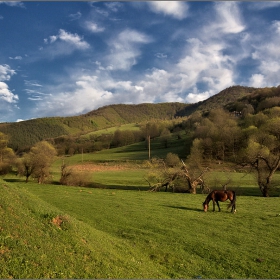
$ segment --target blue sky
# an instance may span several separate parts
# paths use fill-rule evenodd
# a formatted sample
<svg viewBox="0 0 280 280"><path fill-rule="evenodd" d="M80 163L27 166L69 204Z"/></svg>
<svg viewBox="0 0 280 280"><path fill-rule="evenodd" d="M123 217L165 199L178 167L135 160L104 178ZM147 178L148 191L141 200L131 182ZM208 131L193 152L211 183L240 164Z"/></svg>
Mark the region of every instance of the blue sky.
<svg viewBox="0 0 280 280"><path fill-rule="evenodd" d="M0 2L0 122L10 122L42 117L79 115L109 104L125 103L129 104L171 102L193 103L204 100L226 88L233 85L240 85L256 87L276 86L280 85L280 2L233 2L229 1L213 2L177 2L173 1L141 2L74 2L70 1L54 2Z"/></svg>

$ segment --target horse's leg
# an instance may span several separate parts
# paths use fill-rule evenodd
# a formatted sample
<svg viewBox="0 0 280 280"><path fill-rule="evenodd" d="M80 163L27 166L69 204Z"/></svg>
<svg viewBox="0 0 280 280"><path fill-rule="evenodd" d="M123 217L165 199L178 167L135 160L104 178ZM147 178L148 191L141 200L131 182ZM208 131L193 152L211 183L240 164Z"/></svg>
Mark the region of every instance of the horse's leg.
<svg viewBox="0 0 280 280"><path fill-rule="evenodd" d="M219 200L216 201L219 211L220 212L221 211L218 201Z"/></svg>
<svg viewBox="0 0 280 280"><path fill-rule="evenodd" d="M232 204L232 208L231 212L235 213L236 211L236 207L235 202L231 202L234 204Z"/></svg>
<svg viewBox="0 0 280 280"><path fill-rule="evenodd" d="M213 213L215 210L215 200L213 198Z"/></svg>

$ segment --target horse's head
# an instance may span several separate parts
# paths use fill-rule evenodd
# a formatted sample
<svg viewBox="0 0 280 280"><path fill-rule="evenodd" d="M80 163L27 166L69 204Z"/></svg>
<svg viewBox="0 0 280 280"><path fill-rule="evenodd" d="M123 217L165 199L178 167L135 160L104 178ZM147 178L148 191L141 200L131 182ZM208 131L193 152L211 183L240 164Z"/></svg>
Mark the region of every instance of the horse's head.
<svg viewBox="0 0 280 280"><path fill-rule="evenodd" d="M201 205L203 205L203 211L206 212L207 212L208 208L208 204L205 202Z"/></svg>

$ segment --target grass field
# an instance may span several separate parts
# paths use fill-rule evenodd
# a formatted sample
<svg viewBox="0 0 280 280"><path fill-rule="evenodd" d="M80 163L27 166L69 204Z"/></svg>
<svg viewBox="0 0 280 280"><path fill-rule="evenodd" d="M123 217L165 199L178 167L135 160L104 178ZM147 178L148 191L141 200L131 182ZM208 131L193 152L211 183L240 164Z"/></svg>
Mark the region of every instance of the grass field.
<svg viewBox="0 0 280 280"><path fill-rule="evenodd" d="M237 201L237 212L234 216L226 209L227 203L221 203L222 212L203 212L200 206L206 195L177 194L173 193L100 189L95 189L49 185L39 185L35 183L10 182L0 180L0 212L1 216L0 229L1 236L0 249L0 278L221 278L280 278L279 260L280 256L278 240L280 225L280 210L278 197L267 198L247 196L238 196Z"/></svg>
<svg viewBox="0 0 280 280"><path fill-rule="evenodd" d="M40 185L32 181L24 184L24 179L10 174L0 178L0 278L119 278L123 279L146 278L152 279L177 278L220 278L267 278L280 278L279 253L280 208L278 188L273 197L263 198L256 185L254 175L237 172L229 172L226 167L206 174L206 180L212 188L221 188L222 184L229 181L228 187L237 191L237 214L231 214L227 208L227 203L221 203L222 212L202 212L202 203L207 195L165 192L148 192L149 187L144 178L149 171L141 162L147 159L147 151L143 143L91 154L77 155L58 159L52 166L53 184ZM62 162L89 171L93 182L102 188L89 188L62 186L58 184ZM180 151L183 156L186 150L185 140L179 143L173 142L168 149L162 149L160 141L153 143L153 155L164 158L168 152ZM280 173L274 176L275 182L280 182Z"/></svg>

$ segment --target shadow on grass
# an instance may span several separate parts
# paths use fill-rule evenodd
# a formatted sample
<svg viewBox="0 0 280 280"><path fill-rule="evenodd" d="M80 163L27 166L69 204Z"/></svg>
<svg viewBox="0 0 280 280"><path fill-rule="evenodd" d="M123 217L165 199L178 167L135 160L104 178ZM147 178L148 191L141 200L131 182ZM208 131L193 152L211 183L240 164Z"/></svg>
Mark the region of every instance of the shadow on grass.
<svg viewBox="0 0 280 280"><path fill-rule="evenodd" d="M15 178L4 178L3 180L6 182L11 182L9 183L18 182L25 182L25 179Z"/></svg>
<svg viewBox="0 0 280 280"><path fill-rule="evenodd" d="M203 212L203 209L194 208L188 207L178 206L164 205L163 205L161 206L175 209L185 210L197 212Z"/></svg>

